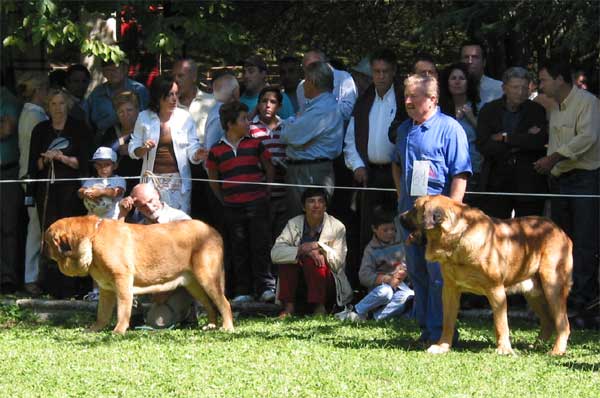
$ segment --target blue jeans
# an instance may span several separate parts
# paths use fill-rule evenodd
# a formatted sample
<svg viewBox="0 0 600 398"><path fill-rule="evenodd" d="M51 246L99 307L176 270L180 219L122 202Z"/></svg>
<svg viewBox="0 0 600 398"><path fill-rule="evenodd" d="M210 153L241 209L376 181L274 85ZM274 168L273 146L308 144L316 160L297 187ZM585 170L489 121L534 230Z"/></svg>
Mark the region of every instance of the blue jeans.
<svg viewBox="0 0 600 398"><path fill-rule="evenodd" d="M569 236L573 242L573 285L569 299L572 309L579 310L598 296L599 250L599 200L591 198L559 198L551 200L551 217ZM589 194L596 195L600 193L600 169L591 171L578 169L565 173L557 178L552 178L551 185L552 193L569 194Z"/></svg>
<svg viewBox="0 0 600 398"><path fill-rule="evenodd" d="M406 309L407 301L410 297L414 296L414 292L406 284L401 283L396 291L388 284L381 284L370 291L355 307L356 312L361 315L365 315L374 309L373 318L376 320L381 320L400 315L404 313Z"/></svg>
<svg viewBox="0 0 600 398"><path fill-rule="evenodd" d="M425 257L425 247L420 245L411 244L406 246L407 269L409 278L413 285L414 295L413 312L421 330L421 339L432 341L438 341L441 335L443 317L442 294L443 281L439 263L426 262ZM404 228L398 227L403 240L406 240L408 233Z"/></svg>

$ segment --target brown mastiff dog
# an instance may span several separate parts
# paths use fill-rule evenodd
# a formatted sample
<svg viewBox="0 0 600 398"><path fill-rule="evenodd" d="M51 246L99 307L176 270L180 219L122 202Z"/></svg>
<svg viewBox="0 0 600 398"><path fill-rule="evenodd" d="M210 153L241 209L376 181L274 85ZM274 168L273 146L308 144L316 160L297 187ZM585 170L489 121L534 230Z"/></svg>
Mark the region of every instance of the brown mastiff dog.
<svg viewBox="0 0 600 398"><path fill-rule="evenodd" d="M504 220L491 218L478 209L474 208L440 195L417 198L413 208L400 216L401 224L411 232L408 243L426 240L426 260L440 263L444 283L442 295L443 309L443 330L439 342L428 349L429 353L445 353L450 350L462 291L486 296L492 309L497 341L497 354L514 354L510 343L507 316L507 293L523 293L534 312L539 316L541 324L540 339L549 340L555 330L557 335L551 354L560 355L565 354L570 330L567 314L567 298L572 282L572 243L566 234L547 218L533 216Z"/></svg>
<svg viewBox="0 0 600 398"><path fill-rule="evenodd" d="M217 308L221 315L223 329L233 331L233 325L231 307L224 294L223 242L219 233L205 223L195 220L179 221L165 224L145 225L130 224L117 221L100 219L95 216L65 218L57 221L46 230L44 238L49 255L57 262L61 272L71 277L91 275L98 285L100 293L96 322L89 329L93 331L101 330L109 324L116 301L117 305L117 323L113 332L123 333L128 329L134 295L150 294L171 291L182 285L203 305L208 314L209 328L214 328L217 321Z"/></svg>

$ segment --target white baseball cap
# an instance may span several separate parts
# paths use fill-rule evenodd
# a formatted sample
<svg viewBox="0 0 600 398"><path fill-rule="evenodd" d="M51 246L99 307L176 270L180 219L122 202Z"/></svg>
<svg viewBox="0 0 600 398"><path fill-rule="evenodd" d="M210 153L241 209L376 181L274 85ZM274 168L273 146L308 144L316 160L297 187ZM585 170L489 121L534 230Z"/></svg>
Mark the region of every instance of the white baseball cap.
<svg viewBox="0 0 600 398"><path fill-rule="evenodd" d="M116 163L117 159L117 155L115 151L109 147L105 147L101 146L94 152L92 159L92 161L99 160L111 160L111 161Z"/></svg>

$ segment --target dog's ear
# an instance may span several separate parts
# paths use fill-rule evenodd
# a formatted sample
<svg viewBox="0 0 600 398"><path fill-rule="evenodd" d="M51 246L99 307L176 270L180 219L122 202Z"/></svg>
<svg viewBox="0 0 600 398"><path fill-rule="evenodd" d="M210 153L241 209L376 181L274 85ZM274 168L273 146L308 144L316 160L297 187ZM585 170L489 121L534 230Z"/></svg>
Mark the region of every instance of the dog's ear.
<svg viewBox="0 0 600 398"><path fill-rule="evenodd" d="M424 210L423 219L424 230L429 230L434 228L437 226L441 225L444 220L444 209L440 207L430 207L426 206Z"/></svg>

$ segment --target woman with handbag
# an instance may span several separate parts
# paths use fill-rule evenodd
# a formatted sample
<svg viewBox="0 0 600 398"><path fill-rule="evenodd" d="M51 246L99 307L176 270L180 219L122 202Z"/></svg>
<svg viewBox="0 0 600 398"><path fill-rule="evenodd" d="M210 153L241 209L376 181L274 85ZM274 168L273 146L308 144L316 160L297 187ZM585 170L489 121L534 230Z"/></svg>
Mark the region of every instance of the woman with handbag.
<svg viewBox="0 0 600 398"><path fill-rule="evenodd" d="M47 109L50 119L40 123L33 129L29 157L29 173L33 178L52 180L37 183L34 189L42 232L56 220L66 217L81 215L86 213L81 200L77 197L77 191L81 185L79 180L63 181L52 181L56 179L76 179L87 175L88 165L90 131L85 124L68 116L69 109L72 105L71 98L63 89L50 89L47 98ZM57 266L49 259L42 256L40 267L43 287L48 293L57 298L77 297L86 293L91 285L91 279L65 277L59 272Z"/></svg>
<svg viewBox="0 0 600 398"><path fill-rule="evenodd" d="M196 127L190 114L186 111L177 107L178 95L178 85L171 77L159 76L152 83L150 90L150 100L149 109L139 113L128 148L131 159L143 159L142 168L142 180L146 175L155 176L152 181L161 196L162 200L172 207L190 214L191 198L191 172L189 163L198 164L206 158L207 151L202 148L196 135Z"/></svg>

